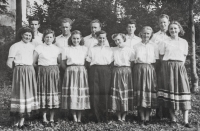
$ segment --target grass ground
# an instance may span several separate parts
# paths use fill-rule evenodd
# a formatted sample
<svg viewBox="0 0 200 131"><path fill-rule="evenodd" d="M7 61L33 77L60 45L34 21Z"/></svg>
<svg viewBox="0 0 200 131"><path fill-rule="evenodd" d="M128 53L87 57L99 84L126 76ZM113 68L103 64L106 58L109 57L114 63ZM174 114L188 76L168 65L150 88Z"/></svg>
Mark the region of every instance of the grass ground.
<svg viewBox="0 0 200 131"><path fill-rule="evenodd" d="M142 127L136 122L134 112L132 112L128 115L127 120L125 123L120 123L116 121L116 117L115 115L111 113L110 115L110 119L108 123L95 123L93 122L85 116L83 116L83 123L79 124L68 120L64 118L65 119L58 119L58 124L57 124L52 127L44 127L42 124L40 119L37 119L32 122L33 126L25 128L24 130L33 131L64 131L200 131L199 125L198 122L200 122L200 94L195 94L197 95L192 95L192 110L190 110L189 116L189 120L193 127L192 129L188 129L183 126L182 116L181 112L176 112L177 120L178 118L178 124L175 126L170 127L169 122L167 119L161 120L157 120L153 118L151 124L147 126ZM0 130L3 131L12 131L14 130L11 125L12 125L12 120L9 115L10 107L10 103L11 87L3 87L5 88L0 88Z"/></svg>

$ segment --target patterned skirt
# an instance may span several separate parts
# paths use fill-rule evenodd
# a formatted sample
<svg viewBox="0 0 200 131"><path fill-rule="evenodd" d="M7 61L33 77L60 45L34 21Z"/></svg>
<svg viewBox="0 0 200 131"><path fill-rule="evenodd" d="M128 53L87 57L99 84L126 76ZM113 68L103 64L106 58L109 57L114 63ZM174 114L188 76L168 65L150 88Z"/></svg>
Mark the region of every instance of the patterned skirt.
<svg viewBox="0 0 200 131"><path fill-rule="evenodd" d="M83 66L70 66L66 68L64 77L62 87L62 101L61 105L62 109L66 109L81 110L90 109L90 102L88 80L88 76L86 68Z"/></svg>
<svg viewBox="0 0 200 131"><path fill-rule="evenodd" d="M21 116L28 115L33 111L38 109L38 103L37 92L37 88L35 72L33 66L17 66L14 68L12 84L11 103L11 116L13 115L17 115Z"/></svg>
<svg viewBox="0 0 200 131"><path fill-rule="evenodd" d="M39 66L38 69L38 77L37 79L38 91L39 105L41 109L48 109L59 108L60 100L60 91L59 93L60 83L59 69L57 65L52 65L50 66Z"/></svg>
<svg viewBox="0 0 200 131"><path fill-rule="evenodd" d="M161 67L161 76L160 88L158 91L158 95L159 105L169 108L177 110L186 110L191 109L191 97L189 84L186 70L183 62L177 61L163 61Z"/></svg>
<svg viewBox="0 0 200 131"><path fill-rule="evenodd" d="M133 102L133 86L132 77L131 68L129 67L114 67L112 73L111 93L111 109L115 111L120 111L124 112L130 110L134 109L131 107Z"/></svg>
<svg viewBox="0 0 200 131"><path fill-rule="evenodd" d="M106 119L107 119L108 106L110 93L111 81L111 70L109 66L107 65L94 65L90 67L89 75L89 79L90 95L90 99L92 111L94 112L98 121L100 121Z"/></svg>
<svg viewBox="0 0 200 131"><path fill-rule="evenodd" d="M157 106L157 86L156 73L153 66L150 64L140 63L138 63L134 66L133 71L133 85L134 97L133 101L134 106L148 108L156 108Z"/></svg>

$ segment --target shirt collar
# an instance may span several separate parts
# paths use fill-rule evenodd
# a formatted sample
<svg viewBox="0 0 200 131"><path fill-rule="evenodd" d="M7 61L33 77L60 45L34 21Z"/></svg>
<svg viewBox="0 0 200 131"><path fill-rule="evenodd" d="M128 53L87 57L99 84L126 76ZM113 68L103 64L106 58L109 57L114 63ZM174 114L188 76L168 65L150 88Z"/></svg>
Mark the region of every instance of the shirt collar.
<svg viewBox="0 0 200 131"><path fill-rule="evenodd" d="M131 36L130 37L127 33L126 36L126 38L131 39L136 39L136 36L135 35Z"/></svg>

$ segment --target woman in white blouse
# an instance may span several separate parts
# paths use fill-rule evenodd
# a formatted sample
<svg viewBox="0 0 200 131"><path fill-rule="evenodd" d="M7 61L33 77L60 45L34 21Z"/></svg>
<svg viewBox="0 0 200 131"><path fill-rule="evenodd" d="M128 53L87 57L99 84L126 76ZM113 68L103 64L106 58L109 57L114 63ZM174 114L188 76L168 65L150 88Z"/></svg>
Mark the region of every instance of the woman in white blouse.
<svg viewBox="0 0 200 131"><path fill-rule="evenodd" d="M118 33L120 34L116 34L112 35L112 38L117 46L113 48L114 62L114 67L112 71L111 93L111 110L115 111L117 112L118 120L119 121L124 122L125 120L127 111L133 109L131 106L133 105L133 86L131 68L131 62L134 61L134 50L128 47L127 48L125 41L126 41L126 37L124 34Z"/></svg>
<svg viewBox="0 0 200 131"><path fill-rule="evenodd" d="M37 86L36 82L35 71L33 65L33 55L34 47L30 42L33 38L33 32L30 28L24 27L20 29L19 29L18 33L18 37L17 37L20 41L14 44L10 47L7 63L9 67L14 69L13 72L12 90L11 97L11 107L10 111L11 116L14 116L14 126L19 126L19 128L23 128L25 116L30 115L31 112L38 109L37 90Z"/></svg>
<svg viewBox="0 0 200 131"><path fill-rule="evenodd" d="M90 98L91 107L96 117L97 122L99 122L103 120L107 121L108 113L108 105L111 80L111 70L110 65L113 61L113 53L110 47L106 46L105 43L107 39L105 31L98 31L100 32L96 32L96 35L98 40L98 44L90 49L88 53L88 56L86 60L90 63L89 76L90 97L91 99Z"/></svg>
<svg viewBox="0 0 200 131"><path fill-rule="evenodd" d="M38 61L38 68L37 79L38 91L39 105L43 112L43 124L45 125L49 124L46 115L48 109L50 112L50 123L51 127L54 121L54 117L55 109L59 109L60 99L59 84L60 79L59 74L59 66L61 59L61 53L59 48L52 43L55 43L55 36L54 31L50 30L52 29L48 29L44 31L43 36L43 40L44 44L40 45L39 45L35 48L34 55L34 65L37 66L36 64Z"/></svg>
<svg viewBox="0 0 200 131"><path fill-rule="evenodd" d="M81 122L81 115L82 111L86 109L90 109L89 91L88 80L88 76L87 71L84 65L85 65L85 61L87 54L87 47L83 46L83 41L82 36L80 31L76 30L72 32L68 42L69 43L69 47L64 48L63 52L62 53L62 66L65 71L65 73L62 86L62 101L61 105L62 109L71 109L74 121L75 122Z"/></svg>
<svg viewBox="0 0 200 131"><path fill-rule="evenodd" d="M159 105L160 105L164 107L169 108L171 119L171 123L174 124L176 123L175 110L182 110L184 121L185 127L186 127L190 128L191 126L188 122L188 113L190 108L191 110L191 97L189 83L186 70L184 64L186 57L188 53L188 42L184 39L179 37L179 35L184 35L184 31L182 27L177 21L174 21L170 23L169 28L168 30L170 35L170 39L165 41L163 44L162 48L160 48L160 54L162 57L163 63L162 61L161 72L161 85L158 92Z"/></svg>
<svg viewBox="0 0 200 131"><path fill-rule="evenodd" d="M146 27L143 27L140 33L140 37L142 38L142 42L138 44L134 47L135 53L135 64L133 68L133 85L134 95L133 104L138 107L141 119L141 123L140 124L144 125L142 124L148 125L149 121L150 112L152 108L156 108L157 104L157 92L156 75L154 67L154 66L151 64L156 62L156 54L157 54L154 46L151 42L150 39L152 38L153 32L152 28L148 26L144 26Z"/></svg>

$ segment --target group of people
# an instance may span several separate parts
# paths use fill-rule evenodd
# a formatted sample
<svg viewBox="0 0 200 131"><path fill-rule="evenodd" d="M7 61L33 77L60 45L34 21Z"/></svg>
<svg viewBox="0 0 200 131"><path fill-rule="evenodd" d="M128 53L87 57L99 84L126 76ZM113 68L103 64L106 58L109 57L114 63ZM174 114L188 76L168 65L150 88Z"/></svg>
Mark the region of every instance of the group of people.
<svg viewBox="0 0 200 131"><path fill-rule="evenodd" d="M176 123L175 110L182 110L184 119L184 126L191 129L191 125L188 122L188 112L191 107L191 99L189 83L184 63L188 52L188 45L187 41L179 36L183 35L184 31L181 25L176 21L169 22L169 15L163 14L159 16L160 31L153 34L153 29L149 26L144 26L140 32L139 37L134 34L136 27L136 22L131 19L128 21L126 29L128 34L119 33L113 34L112 38L117 47L110 47L107 37L107 33L101 29L101 24L99 20L94 20L90 22L91 31L91 35L83 37L80 31L76 30L71 32L73 21L68 18L61 19L60 27L62 34L56 37L54 31L50 29L45 30L42 34L37 31L40 26L39 20L36 16L29 19L30 27L23 27L18 32L18 41L10 47L7 63L8 67L13 68L13 75L11 101L11 115L15 117L14 126L23 127L25 117L40 109L42 112L44 124L53 123L54 119L55 109L71 109L74 122L81 122L82 112L87 109L91 109L95 117L98 122L104 121L108 119L108 110L114 111L118 117L118 121L124 122L128 111L138 109L141 120L140 124L148 125L151 109L156 109L161 110L166 107L169 111L172 124ZM49 122L47 119L47 110L50 114Z"/></svg>

